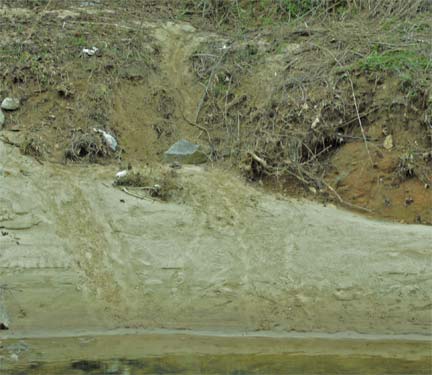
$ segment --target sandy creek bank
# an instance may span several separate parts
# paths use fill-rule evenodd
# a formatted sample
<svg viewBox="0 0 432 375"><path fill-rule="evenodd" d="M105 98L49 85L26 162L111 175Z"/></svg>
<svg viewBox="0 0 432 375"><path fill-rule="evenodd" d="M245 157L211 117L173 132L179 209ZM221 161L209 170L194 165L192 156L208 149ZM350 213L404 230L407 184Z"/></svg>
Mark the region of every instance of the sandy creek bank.
<svg viewBox="0 0 432 375"><path fill-rule="evenodd" d="M20 155L17 149L0 143L1 176L0 185L0 277L2 288L2 307L9 319L9 330L1 333L3 366L14 366L32 355L20 353L11 358L5 344L33 340L33 347L58 347L49 337L56 337L64 342L78 336L99 336L120 328L119 334L139 333L143 329L164 329L237 335L265 332L284 335L290 332L337 333L346 338L346 333L368 334L381 339L387 335L407 335L405 359L412 353L425 369L430 357L431 309L431 227L396 224L370 220L345 211L312 203L283 199L256 191L228 173L213 169L184 168L180 173L184 188L178 199L169 203L137 199L111 187L114 166L65 167L47 163L43 165ZM82 346L76 342L63 346L62 360L82 359ZM111 358L126 356L113 349ZM223 354L215 343L212 353ZM275 353L281 353L281 346L274 345ZM49 357L48 350L40 358Z"/></svg>

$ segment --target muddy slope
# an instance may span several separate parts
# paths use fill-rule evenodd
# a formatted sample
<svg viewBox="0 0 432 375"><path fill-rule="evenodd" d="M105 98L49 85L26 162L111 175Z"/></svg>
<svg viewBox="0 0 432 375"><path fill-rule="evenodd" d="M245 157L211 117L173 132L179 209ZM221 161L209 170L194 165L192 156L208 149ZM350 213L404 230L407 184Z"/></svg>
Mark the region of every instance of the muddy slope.
<svg viewBox="0 0 432 375"><path fill-rule="evenodd" d="M169 9L165 3L119 9L116 1L76 6L55 2L29 9L21 2L1 10L1 45L5 52L0 58L5 77L0 83L0 98L10 95L20 98L22 106L17 112L7 112L2 135L19 145L23 152L43 160L110 163L139 166L160 162L166 149L182 137L202 145L214 163L228 165L241 172L250 181L268 183L280 191L357 209L371 216L407 223L432 224L432 182L430 65L431 15L425 12L417 19L401 21L389 20L387 26L370 20L354 18L351 23L333 19L329 24L311 20L311 24L284 23L257 30L246 30L239 34L227 29L212 31L190 25L194 18L171 21L149 16L148 11L160 12L160 7ZM93 128L105 129L119 140L119 149L113 155L95 135ZM82 48L95 45L100 49L95 56L83 55ZM391 46L402 44L407 51L393 50Z"/></svg>

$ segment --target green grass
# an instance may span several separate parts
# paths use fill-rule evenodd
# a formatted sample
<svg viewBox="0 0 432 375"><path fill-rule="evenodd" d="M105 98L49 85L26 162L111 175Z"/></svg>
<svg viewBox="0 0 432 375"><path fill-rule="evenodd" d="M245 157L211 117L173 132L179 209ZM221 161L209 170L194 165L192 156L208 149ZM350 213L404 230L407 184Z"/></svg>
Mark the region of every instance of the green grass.
<svg viewBox="0 0 432 375"><path fill-rule="evenodd" d="M359 68L364 71L402 73L400 72L413 71L432 71L432 60L423 55L422 55L415 51L405 50L394 50L380 53L376 51L372 52L371 54L359 61Z"/></svg>
<svg viewBox="0 0 432 375"><path fill-rule="evenodd" d="M340 73L358 70L366 72L379 72L400 74L402 80L408 80L409 82L412 73L427 73L432 72L432 59L415 50L400 49L381 52L375 50L368 55L362 58L350 65L341 67L337 67L336 72Z"/></svg>
<svg viewBox="0 0 432 375"><path fill-rule="evenodd" d="M82 36L73 36L71 39L70 44L77 47L89 47L88 44L88 42L86 38Z"/></svg>

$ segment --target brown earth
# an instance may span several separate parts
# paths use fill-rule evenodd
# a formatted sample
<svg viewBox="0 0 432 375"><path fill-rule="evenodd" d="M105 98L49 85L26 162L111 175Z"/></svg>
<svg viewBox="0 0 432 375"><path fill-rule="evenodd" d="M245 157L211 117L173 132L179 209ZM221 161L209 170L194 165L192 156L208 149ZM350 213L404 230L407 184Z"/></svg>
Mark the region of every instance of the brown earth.
<svg viewBox="0 0 432 375"><path fill-rule="evenodd" d="M361 71L355 60L368 55L373 48L413 43L425 50L431 46L427 13L407 35L408 25L391 24L392 33L372 20L315 24L286 24L245 32L240 37L231 30L200 26L174 19L176 10L170 2L145 1L146 7L118 1L90 7L55 1L29 8L29 1L7 2L0 12L1 69L0 96L18 96L22 104L18 111L6 113L6 124L0 135L0 318L8 321L9 330L0 337L0 365L8 371L67 371L97 373L105 364L121 371L170 371L209 369L234 373L260 367L269 371L345 372L360 368L369 373L428 372L431 321L430 226L432 219L430 104L430 78L412 76L408 84L397 73ZM184 166L176 171L163 164L163 152L181 137L202 145L212 161L202 166ZM114 174L129 165L144 179L170 175L168 201L149 196L143 186L113 186ZM112 154L91 129L106 129L119 140L119 150ZM78 138L92 141L96 151L85 149L73 158L68 153ZM81 49L94 45L101 49L96 56L82 56ZM393 148L383 147L386 136L393 136ZM145 346L150 335L157 349ZM307 334L293 343L298 332ZM263 341L249 337L262 334ZM346 212L335 204L357 212Z"/></svg>
<svg viewBox="0 0 432 375"><path fill-rule="evenodd" d="M207 59L197 63L196 53L216 53L221 44L234 42L227 37L197 30L185 23L161 23L139 20L133 12L119 23L114 23L114 13L109 9L74 8L70 11L39 9L40 25L31 22L32 14L24 9L5 9L2 23L14 22L23 26L14 30L4 26L5 39L16 43L24 36L41 34L26 41L21 61L13 66L13 55L4 55L6 71L1 91L4 95L18 95L24 103L20 111L7 114L6 135L12 142L36 144L38 160L64 161L65 150L70 148L74 135L91 133L93 126L110 130L120 141L121 153L110 158L123 166L159 163L163 160L163 152L178 139L185 138L202 144L209 150L213 150L214 162L237 167L255 163L247 159L247 152L254 149L274 170L271 174L285 173L277 158L276 137L288 137L274 130L284 118L302 118L298 132L310 132L306 140L319 156L302 162L314 174L299 184L297 171L279 190L315 199L311 191L318 191L320 199L331 200L346 207L365 209L374 216L409 223L431 224L431 170L430 141L427 128L423 123L421 103L408 100L397 79L385 75L353 76L356 98L367 138L369 153L361 145L362 134L353 109L351 94L344 82L335 92L314 83L320 73L308 83L303 77L315 69L316 45L327 44L332 30L318 29L308 37L298 36L295 29L269 30L262 36L252 33L247 43L235 42L214 76L218 83L214 86L196 76L198 71L206 77L210 74ZM45 57L42 62L34 61L25 54L46 49L49 42L59 51L57 57ZM103 47L100 56L85 58L79 54L84 39ZM392 134L396 146L389 152L382 147L386 134ZM401 161L414 157L409 175L401 175ZM206 135L186 119L209 129L213 144L209 148ZM256 176L256 166L252 165L252 180L266 179L261 170ZM321 119L317 132L307 130L315 119ZM47 34L37 27L48 23L54 33ZM280 158L289 153L290 143L281 138L285 148ZM68 52L60 50L63 43L76 43ZM280 82L293 87L292 92L280 91ZM321 65L331 64L323 48ZM303 81L303 87L291 86L295 80ZM323 175L330 187L324 186L318 175ZM221 125L218 118L228 108ZM63 27L63 31L55 36L55 29ZM266 128L269 121L274 123L273 128ZM342 121L350 124L344 131ZM215 89L223 84L221 94ZM236 59L244 59L241 67ZM98 159L103 164L111 160ZM229 79L227 86L221 79ZM303 90L302 98L295 98ZM103 13L103 22L97 19Z"/></svg>

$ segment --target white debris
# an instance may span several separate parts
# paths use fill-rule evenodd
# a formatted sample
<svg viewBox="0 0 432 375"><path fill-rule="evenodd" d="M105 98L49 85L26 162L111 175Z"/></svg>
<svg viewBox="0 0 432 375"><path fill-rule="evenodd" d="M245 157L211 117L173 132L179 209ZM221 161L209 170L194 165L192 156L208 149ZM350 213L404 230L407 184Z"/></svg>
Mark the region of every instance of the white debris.
<svg viewBox="0 0 432 375"><path fill-rule="evenodd" d="M118 172L117 172L115 176L117 178L121 178L126 176L128 172L127 170L122 170Z"/></svg>
<svg viewBox="0 0 432 375"><path fill-rule="evenodd" d="M117 147L117 140L110 134L101 129L98 129L94 128L93 130L98 133L102 134L103 137L106 143L111 149L112 151L116 151Z"/></svg>
<svg viewBox="0 0 432 375"><path fill-rule="evenodd" d="M83 48L82 53L83 55L92 56L96 54L99 50L99 49L93 46L94 47L88 48Z"/></svg>
<svg viewBox="0 0 432 375"><path fill-rule="evenodd" d="M318 116L313 122L311 126L312 129L315 129L316 127L320 122L320 118Z"/></svg>
<svg viewBox="0 0 432 375"><path fill-rule="evenodd" d="M390 150L392 149L394 145L393 143L393 139L392 135L387 135L384 141L383 146L385 149Z"/></svg>

